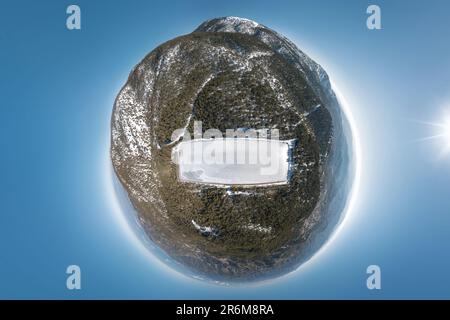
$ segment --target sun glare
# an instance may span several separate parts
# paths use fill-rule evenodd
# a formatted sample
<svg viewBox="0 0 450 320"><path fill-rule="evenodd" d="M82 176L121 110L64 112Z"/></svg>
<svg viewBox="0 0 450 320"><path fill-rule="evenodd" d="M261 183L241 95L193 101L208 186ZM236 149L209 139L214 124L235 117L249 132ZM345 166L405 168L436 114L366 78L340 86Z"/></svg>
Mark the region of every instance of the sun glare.
<svg viewBox="0 0 450 320"><path fill-rule="evenodd" d="M445 119L444 128L444 139L445 139L447 143L447 147L450 147L450 117L448 117Z"/></svg>
<svg viewBox="0 0 450 320"><path fill-rule="evenodd" d="M450 154L450 111L444 112L439 121L433 122L429 122L417 121L430 127L430 135L418 140L420 141L432 141L437 144L441 151L441 157L446 156Z"/></svg>

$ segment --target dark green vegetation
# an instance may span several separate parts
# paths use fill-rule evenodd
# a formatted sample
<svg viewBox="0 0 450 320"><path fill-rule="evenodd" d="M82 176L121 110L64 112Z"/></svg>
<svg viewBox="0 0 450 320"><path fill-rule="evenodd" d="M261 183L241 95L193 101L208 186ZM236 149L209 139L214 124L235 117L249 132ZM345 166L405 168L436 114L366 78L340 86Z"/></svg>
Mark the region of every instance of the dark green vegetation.
<svg viewBox="0 0 450 320"><path fill-rule="evenodd" d="M280 272L286 265L293 264L302 251L307 240L302 231L306 220L312 213L318 202L321 191L321 179L324 157L328 153L332 136L332 118L320 99L313 91L300 70L273 49L254 37L238 33L210 32L195 32L167 42L154 50L135 68L117 101L113 124L119 138L113 139L112 156L115 169L151 238L175 259L197 271L216 279L251 279L266 274ZM259 129L279 129L281 140L296 139L292 157L292 173L289 183L284 185L225 188L179 182L177 176L177 167L171 160L171 150L177 143L170 140L174 129L186 127L192 134L194 121L203 121L203 130L215 128L225 133L226 129L248 128ZM140 121L145 122L144 129L132 130L133 139L118 133ZM124 117L125 112L133 112L133 103L143 103L142 113ZM211 228L214 232L201 232L194 225ZM136 143L138 134L148 145ZM129 148L127 155L122 148Z"/></svg>

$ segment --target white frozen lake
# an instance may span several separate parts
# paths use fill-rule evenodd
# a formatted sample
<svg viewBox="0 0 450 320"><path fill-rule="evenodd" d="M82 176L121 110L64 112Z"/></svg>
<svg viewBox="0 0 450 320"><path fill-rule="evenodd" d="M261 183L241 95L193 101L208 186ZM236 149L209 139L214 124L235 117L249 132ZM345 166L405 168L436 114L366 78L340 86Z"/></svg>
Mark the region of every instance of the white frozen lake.
<svg viewBox="0 0 450 320"><path fill-rule="evenodd" d="M229 139L200 139L180 142L172 151L172 159L178 166L178 175L180 180L186 182L220 185L256 185L279 184L287 183L290 164L289 151L292 145L292 141L283 141L266 139L246 138L233 138Z"/></svg>

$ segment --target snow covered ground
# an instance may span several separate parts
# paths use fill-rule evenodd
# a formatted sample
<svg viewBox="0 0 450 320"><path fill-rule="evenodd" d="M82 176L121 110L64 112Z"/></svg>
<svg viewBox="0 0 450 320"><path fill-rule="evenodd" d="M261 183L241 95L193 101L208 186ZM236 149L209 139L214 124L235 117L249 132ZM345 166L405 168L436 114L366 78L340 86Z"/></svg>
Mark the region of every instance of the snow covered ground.
<svg viewBox="0 0 450 320"><path fill-rule="evenodd" d="M289 151L293 141L285 141L251 138L233 138L231 139L199 139L182 142L173 149L172 160L178 164L179 174L179 180L186 182L219 185L256 185L279 184L287 183L289 175L290 163Z"/></svg>

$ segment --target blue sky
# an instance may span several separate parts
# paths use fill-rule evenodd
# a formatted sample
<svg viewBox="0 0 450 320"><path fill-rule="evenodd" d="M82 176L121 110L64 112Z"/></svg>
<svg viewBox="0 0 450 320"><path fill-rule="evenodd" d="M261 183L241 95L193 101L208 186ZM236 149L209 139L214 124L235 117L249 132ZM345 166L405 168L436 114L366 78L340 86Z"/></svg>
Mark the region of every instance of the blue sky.
<svg viewBox="0 0 450 320"><path fill-rule="evenodd" d="M450 298L450 196L450 157L438 157L443 143L437 140L421 141L416 140L433 134L432 127L419 122L440 122L445 109L450 111L450 50L448 17L450 6L449 1L270 1L153 1L76 1L82 12L82 30L68 31L65 24L68 1L2 1L0 13L1 108L2 178L2 195L0 219L0 298L172 298L176 299L217 298L276 298L297 299L326 298ZM114 99L132 67L157 45L179 35L188 33L206 19L229 15L251 18L284 34L324 67L347 100L357 126L362 155L361 187L355 207L345 228L314 261L287 278L262 286L227 288L192 280L176 274L139 249L124 230L114 212L109 188L105 178L110 116ZM382 30L369 31L366 27L366 8L371 3L380 5L382 12ZM67 291L65 269L70 264L80 265L82 272L82 290ZM366 286L366 266L378 264L382 271L382 289L369 291Z"/></svg>

